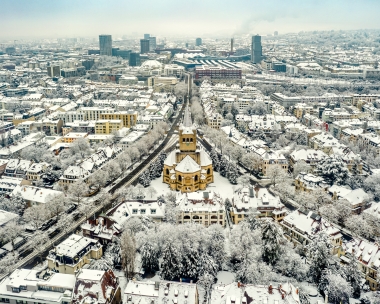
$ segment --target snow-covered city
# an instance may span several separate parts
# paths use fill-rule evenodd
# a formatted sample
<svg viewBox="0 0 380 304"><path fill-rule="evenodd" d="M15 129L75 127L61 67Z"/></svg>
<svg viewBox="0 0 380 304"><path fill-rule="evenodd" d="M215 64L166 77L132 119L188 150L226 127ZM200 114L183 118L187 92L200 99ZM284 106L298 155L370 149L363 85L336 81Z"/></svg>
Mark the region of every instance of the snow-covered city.
<svg viewBox="0 0 380 304"><path fill-rule="evenodd" d="M374 304L380 304L380 177L380 26L376 12L380 12L380 3L368 0L340 2L341 15L336 3L268 0L261 8L258 1L223 4L215 1L186 3L188 7L203 7L204 12L185 12L175 1L136 3L103 0L83 2L68 0L45 1L3 0L0 38L0 302L14 304ZM226 25L225 12L230 13L231 29ZM337 16L324 13L335 11ZM157 13L149 13L148 6Z"/></svg>

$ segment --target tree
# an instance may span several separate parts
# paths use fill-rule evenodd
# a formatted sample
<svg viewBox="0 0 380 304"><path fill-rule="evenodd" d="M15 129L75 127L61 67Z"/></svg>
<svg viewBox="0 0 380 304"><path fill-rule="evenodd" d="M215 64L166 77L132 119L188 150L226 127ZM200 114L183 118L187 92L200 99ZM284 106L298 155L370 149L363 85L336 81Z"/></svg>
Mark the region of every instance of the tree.
<svg viewBox="0 0 380 304"><path fill-rule="evenodd" d="M340 156L335 155L328 157L321 160L317 165L317 171L320 175L324 177L327 182L331 184L344 185L349 175L349 172L343 161Z"/></svg>
<svg viewBox="0 0 380 304"><path fill-rule="evenodd" d="M141 258L142 266L145 270L151 271L155 271L159 269L159 257L158 248L157 248L155 243L154 243L149 240L147 240L140 249Z"/></svg>
<svg viewBox="0 0 380 304"><path fill-rule="evenodd" d="M58 220L59 214L65 210L65 208L66 198L64 194L58 194L54 195L49 195L47 198L48 203L47 204L47 208L51 214L51 215L56 216L57 221Z"/></svg>
<svg viewBox="0 0 380 304"><path fill-rule="evenodd" d="M250 183L250 176L248 175L243 175L239 177L238 176L237 183L243 186L244 187L248 187Z"/></svg>
<svg viewBox="0 0 380 304"><path fill-rule="evenodd" d="M357 261L354 255L347 255L345 256L349 258L349 261L347 265L343 268L346 276L346 280L349 282L352 287L353 295L355 298L359 298L361 293L361 289L362 275L360 270L359 270Z"/></svg>
<svg viewBox="0 0 380 304"><path fill-rule="evenodd" d="M146 189L146 193L151 197L149 198L153 198L153 196L157 194L157 192L155 188L150 186L151 187L147 187Z"/></svg>
<svg viewBox="0 0 380 304"><path fill-rule="evenodd" d="M86 183L80 180L78 180L69 186L68 191L70 198L78 204L82 201L83 197L88 193L88 187Z"/></svg>
<svg viewBox="0 0 380 304"><path fill-rule="evenodd" d="M283 237L282 231L280 229L277 225L273 220L265 220L262 226L261 233L262 231L262 237L263 247L262 254L264 261L272 265L274 265L279 257L281 253L281 245Z"/></svg>
<svg viewBox="0 0 380 304"><path fill-rule="evenodd" d="M343 277L338 274L333 273L329 271L325 271L324 274L324 280L326 281L325 290L323 290L328 296L329 302L336 303L349 303L349 298L351 297L352 293L352 288L349 283Z"/></svg>
<svg viewBox="0 0 380 304"><path fill-rule="evenodd" d="M147 187L149 186L151 182L151 178L150 175L149 170L145 170L140 176L139 178L139 182L143 187Z"/></svg>
<svg viewBox="0 0 380 304"><path fill-rule="evenodd" d="M353 235L357 237L363 237L367 238L373 236L373 229L368 223L363 215L362 214L360 215L352 215L347 218L346 218L344 223L346 228L350 230Z"/></svg>
<svg viewBox="0 0 380 304"><path fill-rule="evenodd" d="M6 240L11 242L12 246L12 254L14 251L14 247L15 243L14 242L16 238L20 235L23 230L23 227L19 225L16 221L12 220L13 221L8 222L2 231L4 236L5 236Z"/></svg>
<svg viewBox="0 0 380 304"><path fill-rule="evenodd" d="M25 209L26 205L24 200L19 193L8 198L4 196L0 196L0 209L6 211L18 214L21 216L23 213Z"/></svg>
<svg viewBox="0 0 380 304"><path fill-rule="evenodd" d="M37 231L42 224L47 218L47 211L45 206L41 204L42 205L35 205L26 209L26 210L23 217L26 223L30 224Z"/></svg>
<svg viewBox="0 0 380 304"><path fill-rule="evenodd" d="M50 240L48 234L45 232L39 231L38 230L28 242L26 246L33 249L33 251L37 253L38 256L41 263L43 262L43 255L45 251L45 247L46 247Z"/></svg>
<svg viewBox="0 0 380 304"><path fill-rule="evenodd" d="M91 152L90 145L87 139L85 138L79 138L73 142L70 148L70 150L75 154L79 154L82 159L89 155Z"/></svg>
<svg viewBox="0 0 380 304"><path fill-rule="evenodd" d="M329 262L331 249L332 245L327 234L322 231L315 236L307 246L308 251L310 256L309 261L310 259L310 273L315 283L319 283L321 279L323 271L329 266Z"/></svg>
<svg viewBox="0 0 380 304"><path fill-rule="evenodd" d="M261 159L260 156L255 153L246 153L248 154L244 154L241 161L243 165L249 169L251 174L252 174L254 170L256 173L259 169L261 163Z"/></svg>
<svg viewBox="0 0 380 304"><path fill-rule="evenodd" d="M239 176L238 170L235 164L229 163L228 169L226 177L227 177L231 184L237 184L237 180Z"/></svg>
<svg viewBox="0 0 380 304"><path fill-rule="evenodd" d="M287 178L287 175L280 165L271 165L267 171L267 175L274 187L276 187L276 184L281 182Z"/></svg>
<svg viewBox="0 0 380 304"><path fill-rule="evenodd" d="M108 174L110 180L114 180L118 177L119 177L121 173L121 169L117 161L113 160L114 161L110 161L105 167L106 170Z"/></svg>
<svg viewBox="0 0 380 304"><path fill-rule="evenodd" d="M300 160L294 165L293 170L293 176L295 179L298 175L298 174L302 172L309 173L310 169L311 171L311 166L304 161L305 160Z"/></svg>
<svg viewBox="0 0 380 304"><path fill-rule="evenodd" d="M136 247L134 238L127 230L122 233L120 241L121 254L122 266L127 278L127 279L132 277L134 273L135 269L135 261Z"/></svg>
<svg viewBox="0 0 380 304"><path fill-rule="evenodd" d="M162 252L161 273L161 277L166 280L174 280L179 278L182 272L182 254L180 250L176 244L173 240L167 240L164 244L162 248Z"/></svg>

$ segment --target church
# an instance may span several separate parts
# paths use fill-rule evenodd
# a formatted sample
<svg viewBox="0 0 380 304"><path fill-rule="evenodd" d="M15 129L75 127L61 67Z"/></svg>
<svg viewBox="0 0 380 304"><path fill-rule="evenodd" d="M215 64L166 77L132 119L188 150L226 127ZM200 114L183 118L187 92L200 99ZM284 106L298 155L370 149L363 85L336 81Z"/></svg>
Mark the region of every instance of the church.
<svg viewBox="0 0 380 304"><path fill-rule="evenodd" d="M197 143L196 129L192 123L189 109L186 106L183 122L179 127L179 142L176 146L176 149L169 154L164 162L163 175L163 182L169 184L172 191L193 192L200 190L205 190L207 185L213 182L213 173L212 160L205 150L201 150Z"/></svg>

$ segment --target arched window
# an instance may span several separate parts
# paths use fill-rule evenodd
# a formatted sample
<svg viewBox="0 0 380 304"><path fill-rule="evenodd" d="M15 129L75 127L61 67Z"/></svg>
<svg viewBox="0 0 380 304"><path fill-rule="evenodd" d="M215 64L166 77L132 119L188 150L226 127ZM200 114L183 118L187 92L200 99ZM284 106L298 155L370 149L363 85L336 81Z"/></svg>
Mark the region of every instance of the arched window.
<svg viewBox="0 0 380 304"><path fill-rule="evenodd" d="M184 215L184 220L189 219L190 219L190 216L186 215L185 217Z"/></svg>
<svg viewBox="0 0 380 304"><path fill-rule="evenodd" d="M207 174L210 174L211 170L210 172L210 168L207 169Z"/></svg>
<svg viewBox="0 0 380 304"><path fill-rule="evenodd" d="M166 175L169 175L169 169L166 169Z"/></svg>
<svg viewBox="0 0 380 304"><path fill-rule="evenodd" d="M193 142L193 138L190 138L190 142Z"/></svg>
<svg viewBox="0 0 380 304"><path fill-rule="evenodd" d="M178 181L182 182L180 181L182 181L182 176L180 174L178 177Z"/></svg>
<svg viewBox="0 0 380 304"><path fill-rule="evenodd" d="M199 216L198 215L194 215L193 218L194 219L199 219Z"/></svg>
<svg viewBox="0 0 380 304"><path fill-rule="evenodd" d="M212 215L211 218L212 219L217 219L217 216L216 215Z"/></svg>
<svg viewBox="0 0 380 304"><path fill-rule="evenodd" d="M182 138L182 142L185 142L185 138Z"/></svg>
<svg viewBox="0 0 380 304"><path fill-rule="evenodd" d="M198 181L198 177L197 174L194 178L194 181Z"/></svg>

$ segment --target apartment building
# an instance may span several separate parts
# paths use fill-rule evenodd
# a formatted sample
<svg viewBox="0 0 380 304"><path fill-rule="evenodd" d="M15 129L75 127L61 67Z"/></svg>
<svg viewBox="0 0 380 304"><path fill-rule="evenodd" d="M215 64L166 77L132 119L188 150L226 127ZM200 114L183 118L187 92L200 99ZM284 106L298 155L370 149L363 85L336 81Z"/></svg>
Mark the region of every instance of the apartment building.
<svg viewBox="0 0 380 304"><path fill-rule="evenodd" d="M204 191L204 192L199 191L199 192L184 193L180 195L177 199L177 203L179 211L178 220L177 222L180 224L190 223L192 222L202 224L207 227L214 224L218 224L224 226L226 221L225 214L225 209L223 200L217 193L213 192Z"/></svg>
<svg viewBox="0 0 380 304"><path fill-rule="evenodd" d="M56 272L68 274L74 274L82 268L85 264L89 264L92 259L99 259L103 256L102 245L96 240L85 237L79 235L73 234L50 251L47 257L48 264L48 268Z"/></svg>
<svg viewBox="0 0 380 304"><path fill-rule="evenodd" d="M74 274L55 273L55 272L43 270L17 269L4 279L0 284L0 301L4 303L15 304L33 304L37 303L42 304L64 304L71 303L72 293L75 285L76 279Z"/></svg>
<svg viewBox="0 0 380 304"><path fill-rule="evenodd" d="M302 172L298 174L298 175L295 179L295 190L297 191L310 193L311 192L318 189L321 189L326 191L329 186L322 177L311 174L311 173Z"/></svg>
<svg viewBox="0 0 380 304"><path fill-rule="evenodd" d="M71 143L80 138L85 138L89 135L86 133L74 132L70 132L63 136L63 142L66 143Z"/></svg>
<svg viewBox="0 0 380 304"><path fill-rule="evenodd" d="M262 188L255 186L256 187L243 188L235 193L232 202L232 206L230 210L230 215L233 223L236 225L247 217L252 213L257 215L259 217L271 217L277 221L281 221L286 215L286 210L284 205L280 201L279 197L275 197L269 193L266 188Z"/></svg>
<svg viewBox="0 0 380 304"><path fill-rule="evenodd" d="M307 246L313 238L320 232L325 232L329 237L332 244L332 254L338 253L339 248L342 244L342 235L339 229L332 224L331 224L317 214L310 211L305 211L300 209L292 212L285 216L283 220L280 223L284 231L284 234L287 239L295 244Z"/></svg>
<svg viewBox="0 0 380 304"><path fill-rule="evenodd" d="M117 111L119 112L108 113L104 113L100 114L100 119L103 120L121 120L122 122L123 127L131 128L132 127L136 125L138 119L138 115L137 111Z"/></svg>
<svg viewBox="0 0 380 304"><path fill-rule="evenodd" d="M95 123L95 134L111 134L115 132L116 132L122 128L123 128L123 124L122 120L105 120L101 119L103 120L97 120Z"/></svg>
<svg viewBox="0 0 380 304"><path fill-rule="evenodd" d="M300 119L306 114L314 114L313 107L305 103L299 103L294 106L293 111L294 116L295 116L299 119Z"/></svg>

